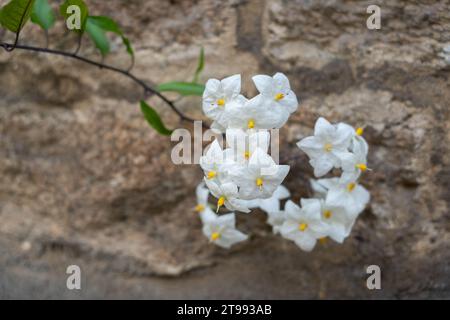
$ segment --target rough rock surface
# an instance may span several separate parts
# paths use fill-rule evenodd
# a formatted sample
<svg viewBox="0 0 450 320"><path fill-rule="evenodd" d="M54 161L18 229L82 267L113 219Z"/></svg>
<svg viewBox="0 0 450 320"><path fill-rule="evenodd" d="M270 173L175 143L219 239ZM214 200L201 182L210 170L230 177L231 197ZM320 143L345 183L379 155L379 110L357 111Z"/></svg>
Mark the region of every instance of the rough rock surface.
<svg viewBox="0 0 450 320"><path fill-rule="evenodd" d="M206 67L202 80L242 72L245 92L254 94L249 76L259 73L285 72L302 103L299 110L281 132L281 160L292 167L286 183L293 192L294 200L310 195L308 179L313 175L305 156L295 145L300 138L310 134L316 118L321 115L332 121L344 121L356 126L366 125L365 135L371 146L369 164L373 171L363 176L362 182L373 194L370 205L357 222L351 235L342 246L331 243L320 245L311 253L302 252L293 244L271 234L262 212L238 216L239 228L251 234L251 239L229 251L210 246L201 233L201 225L192 209L195 205L194 190L202 175L197 166L175 166L170 162L171 141L148 128L139 111L138 103L143 91L121 76L62 58L24 52L0 53L0 298L406 298L450 298L450 111L450 68L441 56L442 49L450 43L450 4L446 1L310 1L306 0L192 1L93 0L88 2L93 13L109 15L120 21L137 49L135 73L153 83L171 80L188 80L194 72L199 46L206 47ZM51 46L70 49L75 47L75 39L59 23L51 33ZM83 272L82 290L75 292L66 290L66 266L78 264ZM369 291L366 287L366 266L378 264L382 271L382 290ZM366 29L367 5L375 3L382 9L382 30ZM118 41L107 63L127 67L128 59ZM182 109L198 118L202 118L199 99L180 100ZM27 26L21 41L42 45L43 36L35 27ZM151 99L170 127L180 126L176 117L158 100ZM87 38L81 47L84 55L97 57Z"/></svg>

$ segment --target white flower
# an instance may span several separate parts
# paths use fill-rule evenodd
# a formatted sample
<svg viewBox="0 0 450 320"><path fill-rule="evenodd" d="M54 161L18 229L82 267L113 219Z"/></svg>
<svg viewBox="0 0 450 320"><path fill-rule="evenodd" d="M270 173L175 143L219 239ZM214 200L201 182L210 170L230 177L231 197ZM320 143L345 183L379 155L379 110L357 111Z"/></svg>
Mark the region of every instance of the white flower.
<svg viewBox="0 0 450 320"><path fill-rule="evenodd" d="M227 143L230 148L225 150L227 159L232 160L240 164L247 163L250 158L253 154L256 149L259 148L265 152L267 152L269 147L270 139L270 135L268 131L258 130L259 131L250 130L246 132L240 129L227 129L226 132L226 137Z"/></svg>
<svg viewBox="0 0 450 320"><path fill-rule="evenodd" d="M270 198L273 193L282 182L290 170L288 165L277 165L271 157L258 147L248 162L248 166L241 168L231 168L229 173L233 180L239 187L239 195L241 199L248 200L259 198Z"/></svg>
<svg viewBox="0 0 450 320"><path fill-rule="evenodd" d="M327 189L319 183L318 184L318 180L312 179L310 179L310 183L311 187L314 192L314 197L317 198L324 198L326 197Z"/></svg>
<svg viewBox="0 0 450 320"><path fill-rule="evenodd" d="M351 127L343 124L333 125L323 118L319 118L315 125L314 136L304 138L296 145L301 149L310 157L310 163L313 167L315 176L319 177L325 175L334 167L339 168L341 165L341 159L348 151L353 134Z"/></svg>
<svg viewBox="0 0 450 320"><path fill-rule="evenodd" d="M267 223L273 227L274 234L279 233L279 230L285 219L284 211L280 211L280 200L282 200L290 197L290 193L288 189L284 186L280 185L273 193L272 197L265 199L243 200L248 208L254 209L255 208L259 208L267 213L268 217Z"/></svg>
<svg viewBox="0 0 450 320"><path fill-rule="evenodd" d="M222 180L226 178L227 172L227 168L230 164L230 162L226 160L224 153L217 140L214 140L210 145L205 155L200 158L199 161L201 168L204 170L205 176L208 180L217 179Z"/></svg>
<svg viewBox="0 0 450 320"><path fill-rule="evenodd" d="M208 201L209 193L209 189L205 187L205 185L202 181L196 188L196 192L197 204L195 208L195 211L199 213L200 218L204 224L205 220L212 219L217 215L210 209Z"/></svg>
<svg viewBox="0 0 450 320"><path fill-rule="evenodd" d="M367 157L369 149L368 143L366 141L363 137L364 130L361 126L355 130L353 130L353 136L351 145L350 149L353 153L356 147L359 151L363 153Z"/></svg>
<svg viewBox="0 0 450 320"><path fill-rule="evenodd" d="M347 236L349 235L354 223L355 218L349 215L345 209L346 208L330 206L325 200L321 199L320 201L321 205L321 209L322 221L326 224L327 228L327 235L338 243L342 243Z"/></svg>
<svg viewBox="0 0 450 320"><path fill-rule="evenodd" d="M337 186L339 183L339 178L335 177L331 178L326 178L320 179L314 180L316 179L310 179L311 186L314 192L318 193L324 196L326 196L327 191L332 187Z"/></svg>
<svg viewBox="0 0 450 320"><path fill-rule="evenodd" d="M275 191L271 197L267 199L261 199L257 200L258 204L257 206L267 213L268 217L267 223L273 227L273 233L276 234L280 232L281 225L285 222L285 212L280 210L280 200L282 200L290 197L290 193L288 189L284 186L280 185Z"/></svg>
<svg viewBox="0 0 450 320"><path fill-rule="evenodd" d="M348 153L343 155L341 159L343 172L340 179L341 183L349 183L355 181L359 178L360 174L368 169L367 166L367 156L366 149L364 143L361 143L357 141L352 145L352 153Z"/></svg>
<svg viewBox="0 0 450 320"><path fill-rule="evenodd" d="M267 101L261 94L249 100L244 104L236 105L236 108L227 116L229 128L246 129L267 129L278 128L282 126L289 116L289 114L281 109L276 108L267 103Z"/></svg>
<svg viewBox="0 0 450 320"><path fill-rule="evenodd" d="M232 182L227 182L219 184L214 181L210 180L205 177L204 179L206 184L213 196L218 199L217 204L217 212L220 207L224 206L230 210L234 211L235 210L247 213L251 211L238 199L238 188L236 184Z"/></svg>
<svg viewBox="0 0 450 320"><path fill-rule="evenodd" d="M227 129L216 121L213 121L210 127L210 128L213 132L221 134L225 132L226 130Z"/></svg>
<svg viewBox="0 0 450 320"><path fill-rule="evenodd" d="M281 210L276 210L278 211L272 211L268 212L268 218L267 223L272 226L272 230L274 234L282 233L281 232L281 228L284 223L286 220L286 216L285 212Z"/></svg>
<svg viewBox="0 0 450 320"><path fill-rule="evenodd" d="M272 128L279 128L285 124L290 114L296 111L298 107L298 101L295 94L290 87L289 81L285 75L281 73L277 73L272 77L265 75L257 75L252 78L260 94L249 102L250 105L257 105L262 106L265 108L272 118Z"/></svg>
<svg viewBox="0 0 450 320"><path fill-rule="evenodd" d="M195 208L195 211L199 213L203 212L206 207L208 207L208 205L209 189L205 187L205 185L202 181L196 188L196 192L197 204Z"/></svg>
<svg viewBox="0 0 450 320"><path fill-rule="evenodd" d="M212 79L207 81L203 95L203 110L206 115L217 122L215 128L218 129L223 128L228 126L228 115L233 113L231 110L245 103L246 99L240 94L241 86L241 76L238 74L226 78L222 80Z"/></svg>
<svg viewBox="0 0 450 320"><path fill-rule="evenodd" d="M225 215L217 216L213 219L206 221L203 227L203 232L206 237L213 243L221 247L225 248L229 248L236 243L241 242L248 239L248 236L239 231L235 227L235 213L230 213Z"/></svg>
<svg viewBox="0 0 450 320"><path fill-rule="evenodd" d="M291 201L287 201L285 208L286 221L283 224L280 229L282 236L295 242L302 250L311 251L314 247L318 239L326 236L327 226L322 222L321 215L321 205L319 199L301 199L302 208Z"/></svg>
<svg viewBox="0 0 450 320"><path fill-rule="evenodd" d="M282 200L286 199L290 197L290 193L288 189L282 185L281 185L277 187L277 188L273 193L272 197L265 199L260 199L259 202L259 208L260 208L267 213L269 213L273 211L279 211L280 209L280 200Z"/></svg>
<svg viewBox="0 0 450 320"><path fill-rule="evenodd" d="M329 189L326 198L326 203L330 206L336 207L340 207L344 208L347 212L350 218L354 218L363 211L365 207L370 200L370 194L364 187L360 185L355 182L351 182L347 183L340 183L334 186Z"/></svg>

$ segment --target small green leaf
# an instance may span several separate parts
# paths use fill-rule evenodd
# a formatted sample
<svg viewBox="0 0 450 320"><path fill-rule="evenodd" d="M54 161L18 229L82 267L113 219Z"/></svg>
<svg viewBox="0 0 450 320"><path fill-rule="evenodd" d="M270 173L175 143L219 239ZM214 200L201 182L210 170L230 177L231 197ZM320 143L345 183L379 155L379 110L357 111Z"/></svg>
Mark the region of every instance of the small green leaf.
<svg viewBox="0 0 450 320"><path fill-rule="evenodd" d="M205 86L201 84L185 82L167 82L169 83L164 83L157 86L157 90L161 92L176 92L184 96L202 96L205 88Z"/></svg>
<svg viewBox="0 0 450 320"><path fill-rule="evenodd" d="M9 30L15 33L20 32L23 27L29 19L34 4L34 0L12 0L1 9L0 14L0 24Z"/></svg>
<svg viewBox="0 0 450 320"><path fill-rule="evenodd" d="M140 104L142 113L143 113L145 118L151 127L152 127L159 133L163 135L171 135L173 131L166 128L163 123L157 112L152 108L144 101L141 101Z"/></svg>
<svg viewBox="0 0 450 320"><path fill-rule="evenodd" d="M35 0L31 16L31 21L34 23L39 25L42 29L47 30L51 28L54 25L55 21L55 16L53 11L48 2L48 0Z"/></svg>
<svg viewBox="0 0 450 320"><path fill-rule="evenodd" d="M134 52L133 48L129 39L123 36L122 35L122 40L124 45L125 45L128 55L129 53L132 56L134 56Z"/></svg>
<svg viewBox="0 0 450 320"><path fill-rule="evenodd" d="M108 17L104 16L90 16L89 19L90 20L96 25L105 31L112 32L120 36L125 47L126 47L127 53L128 53L132 56L134 55L134 51L130 42L128 38L125 37L119 25L112 19Z"/></svg>
<svg viewBox="0 0 450 320"><path fill-rule="evenodd" d="M91 21L91 17L88 17L86 24L86 31L92 40L103 56L105 56L110 52L110 48L109 41L103 29Z"/></svg>
<svg viewBox="0 0 450 320"><path fill-rule="evenodd" d="M72 13L68 13L67 10L70 6L78 6L80 10L80 29L74 29L73 31L77 32L82 33L86 30L87 19L89 15L88 7L87 6L83 0L65 0L63 4L60 7L60 12L63 17L67 20L69 18L74 14Z"/></svg>
<svg viewBox="0 0 450 320"><path fill-rule="evenodd" d="M200 75L204 68L204 48L202 47L200 51L200 52L197 69L196 70L193 81L195 83L197 83Z"/></svg>

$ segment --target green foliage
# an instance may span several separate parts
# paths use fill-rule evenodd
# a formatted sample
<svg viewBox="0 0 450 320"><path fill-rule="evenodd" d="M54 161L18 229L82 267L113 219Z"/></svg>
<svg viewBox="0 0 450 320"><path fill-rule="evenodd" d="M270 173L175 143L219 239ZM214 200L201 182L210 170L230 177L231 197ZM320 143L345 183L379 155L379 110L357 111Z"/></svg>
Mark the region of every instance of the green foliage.
<svg viewBox="0 0 450 320"><path fill-rule="evenodd" d="M197 83L199 79L199 77L204 68L204 48L202 47L200 51L199 59L198 61L198 65L194 76L193 83Z"/></svg>
<svg viewBox="0 0 450 320"><path fill-rule="evenodd" d="M140 104L142 113L149 124L149 125L162 135L171 135L173 131L166 128L163 123L160 117L156 111L148 105L145 101L141 101Z"/></svg>
<svg viewBox="0 0 450 320"><path fill-rule="evenodd" d="M204 52L203 46L200 51L197 68L195 72L194 78L192 82L181 82L179 81L169 82L158 85L156 89L160 92L174 92L178 93L183 96L202 96L205 88L205 86L201 84L197 83L200 75L204 68L205 63Z"/></svg>
<svg viewBox="0 0 450 320"><path fill-rule="evenodd" d="M110 51L110 46L109 41L104 30L96 24L91 20L91 17L88 17L86 24L86 31L102 55L102 56L106 56Z"/></svg>
<svg viewBox="0 0 450 320"><path fill-rule="evenodd" d="M34 23L39 25L42 29L47 30L51 28L54 24L56 19L53 11L48 2L48 0L35 0L31 15L31 21Z"/></svg>
<svg viewBox="0 0 450 320"><path fill-rule="evenodd" d="M112 32L120 36L124 45L125 46L128 53L133 57L134 55L134 51L130 42L128 38L126 38L119 25L112 19L108 17L104 16L89 16L88 21L95 25L99 28L103 30L105 32Z"/></svg>
<svg viewBox="0 0 450 320"><path fill-rule="evenodd" d="M89 11L87 6L83 0L65 0L63 4L60 7L60 12L63 17L67 20L72 14L67 13L67 8L73 5L78 6L80 9L81 16L80 18L81 24L81 28L80 30L74 29L73 31L80 33L82 33L85 31L87 23L87 19L89 15Z"/></svg>
<svg viewBox="0 0 450 320"><path fill-rule="evenodd" d="M12 0L2 8L0 12L0 24L7 29L12 32L17 33L21 30L26 23L30 17L32 9L34 4L34 0Z"/></svg>
<svg viewBox="0 0 450 320"><path fill-rule="evenodd" d="M196 83L182 82L167 82L169 83L164 83L157 86L157 90L161 92L176 92L184 96L202 96L205 88L205 86L201 84Z"/></svg>

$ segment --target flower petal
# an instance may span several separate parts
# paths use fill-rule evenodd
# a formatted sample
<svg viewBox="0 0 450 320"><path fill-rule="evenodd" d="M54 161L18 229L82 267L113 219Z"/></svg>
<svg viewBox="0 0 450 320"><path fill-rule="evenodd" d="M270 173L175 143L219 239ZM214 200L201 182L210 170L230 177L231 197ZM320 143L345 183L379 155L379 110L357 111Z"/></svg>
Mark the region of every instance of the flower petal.
<svg viewBox="0 0 450 320"><path fill-rule="evenodd" d="M252 78L252 79L256 87L261 94L268 95L272 95L274 83L273 78L269 76L265 75L257 75L253 77Z"/></svg>
<svg viewBox="0 0 450 320"><path fill-rule="evenodd" d="M236 74L222 80L221 83L224 92L227 97L232 98L239 96L241 89L241 76L240 74Z"/></svg>

